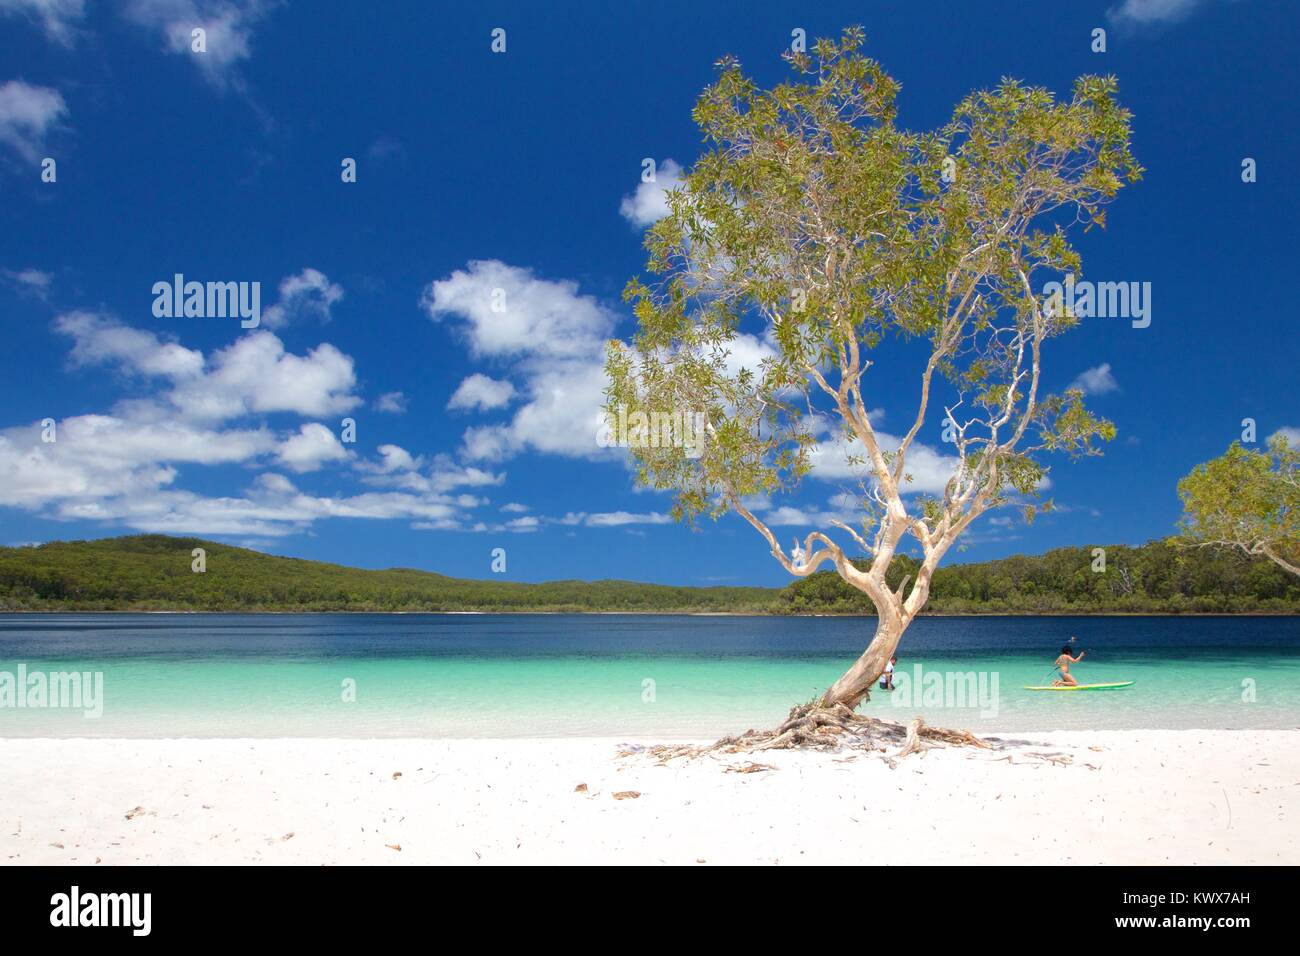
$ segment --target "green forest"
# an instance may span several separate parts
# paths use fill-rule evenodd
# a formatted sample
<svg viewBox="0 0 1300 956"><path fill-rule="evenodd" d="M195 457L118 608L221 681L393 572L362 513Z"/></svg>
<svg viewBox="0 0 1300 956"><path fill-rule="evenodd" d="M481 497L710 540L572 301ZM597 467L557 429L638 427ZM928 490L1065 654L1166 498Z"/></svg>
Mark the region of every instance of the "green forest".
<svg viewBox="0 0 1300 956"><path fill-rule="evenodd" d="M825 613L874 614L870 601L826 570L779 589L754 587L676 587L615 580L526 583L455 578L413 569L366 570L272 555L195 538L139 535L86 541L53 542L38 546L0 547L0 611L119 610L302 611L721 612L791 614ZM969 614L1114 613L1300 613L1300 581L1265 559L1250 559L1230 551L1153 542L1139 547L1107 546L1104 570L1098 570L1092 546L1057 549L1038 556L1021 556L941 568L934 577L927 613ZM888 574L895 588L916 566L911 558L900 556ZM192 571L192 550L206 551L206 571Z"/></svg>
<svg viewBox="0 0 1300 956"><path fill-rule="evenodd" d="M143 535L84 541L54 542L34 547L0 548L0 610L396 611L711 611L766 612L773 608L774 589L730 587L697 588L664 586L613 580L587 582L574 580L529 584L497 580L460 579L412 569L367 570L272 555L195 538ZM193 572L191 555L194 548L205 549L206 571Z"/></svg>
<svg viewBox="0 0 1300 956"><path fill-rule="evenodd" d="M1183 546L1171 542L1155 541L1139 546L1106 545L1104 569L1099 569L1093 546L1059 548L1034 556L1014 556L993 561L940 567L934 574L925 614L1202 613L1300 613L1300 580L1264 558L1249 558L1234 550ZM821 572L787 586L779 593L783 612L873 613L870 601L831 572ZM904 554L893 561L886 578L894 589L913 573L918 562Z"/></svg>

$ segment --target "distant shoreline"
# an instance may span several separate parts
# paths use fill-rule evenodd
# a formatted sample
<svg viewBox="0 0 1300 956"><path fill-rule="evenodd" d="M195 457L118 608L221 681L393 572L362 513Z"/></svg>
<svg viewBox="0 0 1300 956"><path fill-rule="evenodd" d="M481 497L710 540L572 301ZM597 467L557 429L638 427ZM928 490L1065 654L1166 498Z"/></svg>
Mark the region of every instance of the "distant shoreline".
<svg viewBox="0 0 1300 956"><path fill-rule="evenodd" d="M0 548L0 613L425 614L536 614L875 617L868 598L829 570L798 578L782 587L661 584L614 579L526 581L460 578L407 568L364 569L272 555L195 538L139 535L88 541L54 542L31 548ZM925 616L948 617L1019 616L1046 617L1103 616L1300 616L1300 582L1262 558L1263 564L1227 553L1182 551L1161 541L1139 546L1109 545L1109 565L1117 574L1081 573L1095 559L1086 547L1058 548L1043 554L937 568L931 583ZM900 555L889 586L895 589L915 573L913 560ZM192 550L203 549L207 560L201 574L192 568Z"/></svg>

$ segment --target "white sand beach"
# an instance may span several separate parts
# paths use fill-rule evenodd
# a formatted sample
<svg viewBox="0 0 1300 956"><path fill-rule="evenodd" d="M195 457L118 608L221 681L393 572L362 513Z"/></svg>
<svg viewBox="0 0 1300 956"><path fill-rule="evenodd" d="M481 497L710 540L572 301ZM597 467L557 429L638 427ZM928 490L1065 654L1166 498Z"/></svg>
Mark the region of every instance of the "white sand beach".
<svg viewBox="0 0 1300 956"><path fill-rule="evenodd" d="M744 774L724 770L750 758L701 759L659 766L645 756L615 757L620 741L605 739L466 740L356 739L0 740L0 860L7 864L543 864L854 864L1297 864L1300 856L1300 731L1181 731L1015 733L1000 752L947 749L907 757L894 769L875 757L777 752L757 758L778 769ZM1065 755L1067 766L1033 755Z"/></svg>

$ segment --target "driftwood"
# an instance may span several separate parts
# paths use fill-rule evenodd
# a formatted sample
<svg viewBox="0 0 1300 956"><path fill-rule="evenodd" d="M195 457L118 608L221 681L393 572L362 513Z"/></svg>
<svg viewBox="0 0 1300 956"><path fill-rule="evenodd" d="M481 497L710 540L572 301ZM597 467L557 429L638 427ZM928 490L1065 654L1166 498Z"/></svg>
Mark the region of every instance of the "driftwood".
<svg viewBox="0 0 1300 956"><path fill-rule="evenodd" d="M679 758L691 759L706 755L731 754L753 754L769 750L804 749L837 752L847 749L882 754L892 767L897 759L935 747L969 746L987 749L991 746L968 731L931 727L918 716L908 724L857 714L845 705L838 703L827 706L815 702L793 707L787 720L774 729L762 731L750 729L739 735L729 736L707 745L658 745L639 752L657 759L661 764ZM889 757L890 747L899 747L898 752ZM623 751L622 756L630 755L634 751Z"/></svg>

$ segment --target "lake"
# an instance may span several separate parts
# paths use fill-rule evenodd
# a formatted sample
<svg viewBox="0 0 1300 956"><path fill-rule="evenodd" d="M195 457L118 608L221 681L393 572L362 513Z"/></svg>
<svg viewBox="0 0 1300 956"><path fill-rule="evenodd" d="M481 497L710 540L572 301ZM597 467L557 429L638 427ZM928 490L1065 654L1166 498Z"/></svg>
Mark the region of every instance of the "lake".
<svg viewBox="0 0 1300 956"><path fill-rule="evenodd" d="M871 618L642 615L0 614L0 697L8 676L9 696L0 702L0 736L227 737L498 737L521 736L709 737L777 723L790 708L824 690L865 648L875 625ZM979 730L1300 727L1300 617L933 617L917 619L902 639L895 692L874 692L862 711L901 720L922 713L930 723ZM1032 693L1023 686L1050 683L1052 662L1070 634L1088 654L1073 670L1082 683L1135 680L1134 687L1110 692ZM102 700L55 708L31 695L32 674L73 671L86 674L86 690L102 680Z"/></svg>

